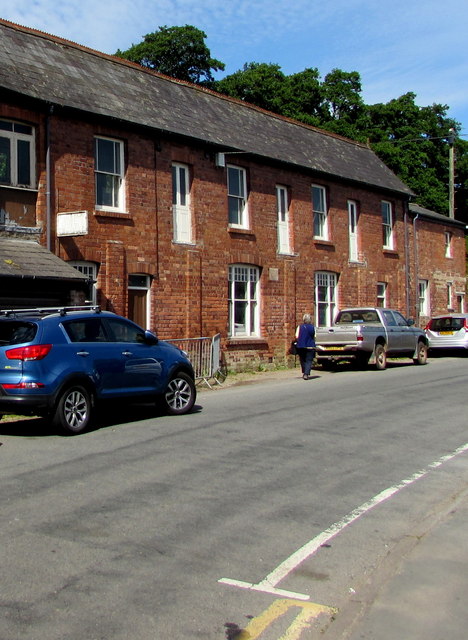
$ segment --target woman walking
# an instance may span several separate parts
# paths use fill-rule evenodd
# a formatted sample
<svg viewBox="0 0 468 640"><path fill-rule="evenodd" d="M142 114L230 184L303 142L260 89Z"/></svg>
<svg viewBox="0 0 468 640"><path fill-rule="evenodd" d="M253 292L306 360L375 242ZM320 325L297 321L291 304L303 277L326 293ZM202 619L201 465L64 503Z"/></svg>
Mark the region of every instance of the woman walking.
<svg viewBox="0 0 468 640"><path fill-rule="evenodd" d="M303 323L297 327L296 333L297 343L297 351L300 359L302 372L304 380L309 380L312 366L315 355L315 328L312 322L310 314L306 313L303 317Z"/></svg>

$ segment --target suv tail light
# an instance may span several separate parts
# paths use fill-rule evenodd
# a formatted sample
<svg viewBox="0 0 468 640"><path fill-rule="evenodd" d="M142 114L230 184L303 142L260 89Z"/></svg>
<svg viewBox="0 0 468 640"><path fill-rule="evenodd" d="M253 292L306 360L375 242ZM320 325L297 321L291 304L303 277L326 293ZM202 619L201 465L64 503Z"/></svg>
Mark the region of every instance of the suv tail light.
<svg viewBox="0 0 468 640"><path fill-rule="evenodd" d="M40 345L34 345L23 347L19 347L12 349L7 350L5 354L8 359L13 360L29 361L40 360L46 357L52 348L52 344L44 344Z"/></svg>
<svg viewBox="0 0 468 640"><path fill-rule="evenodd" d="M468 334L468 319L466 318L464 318L463 329L464 327L465 332L467 332Z"/></svg>

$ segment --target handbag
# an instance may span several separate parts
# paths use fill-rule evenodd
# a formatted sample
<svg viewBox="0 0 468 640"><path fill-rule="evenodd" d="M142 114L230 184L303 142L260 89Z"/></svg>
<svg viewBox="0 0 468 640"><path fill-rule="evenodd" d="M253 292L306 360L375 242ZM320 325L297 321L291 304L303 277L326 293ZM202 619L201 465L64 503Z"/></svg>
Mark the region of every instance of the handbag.
<svg viewBox="0 0 468 640"><path fill-rule="evenodd" d="M288 353L291 355L297 355L298 351L297 350L297 344L296 340L293 340L291 343Z"/></svg>

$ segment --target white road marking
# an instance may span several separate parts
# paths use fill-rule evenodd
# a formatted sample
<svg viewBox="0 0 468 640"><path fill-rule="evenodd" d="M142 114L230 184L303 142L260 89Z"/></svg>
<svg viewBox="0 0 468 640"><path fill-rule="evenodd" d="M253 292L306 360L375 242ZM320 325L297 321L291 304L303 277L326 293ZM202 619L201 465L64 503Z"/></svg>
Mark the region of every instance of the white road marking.
<svg viewBox="0 0 468 640"><path fill-rule="evenodd" d="M408 478L393 486L384 490L337 522L304 545L290 556L262 580L256 584L226 578L222 578L217 582L240 588L274 594L275 595L303 600L309 600L310 596L280 589L276 586L302 563L316 552L322 545L327 543L352 523L378 505L387 500L407 486L412 484L432 471L459 455L468 451L468 442L458 448L453 452L442 457L432 463L425 469L417 472Z"/></svg>

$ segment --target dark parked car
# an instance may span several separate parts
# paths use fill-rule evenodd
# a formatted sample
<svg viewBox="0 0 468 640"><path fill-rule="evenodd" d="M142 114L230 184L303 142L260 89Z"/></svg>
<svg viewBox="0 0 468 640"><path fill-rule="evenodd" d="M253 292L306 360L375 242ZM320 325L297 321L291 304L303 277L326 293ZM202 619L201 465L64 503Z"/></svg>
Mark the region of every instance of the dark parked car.
<svg viewBox="0 0 468 640"><path fill-rule="evenodd" d="M429 349L434 350L447 349L445 350L464 349L468 349L468 313L452 313L434 317L430 320L425 329L425 333L427 337Z"/></svg>
<svg viewBox="0 0 468 640"><path fill-rule="evenodd" d="M156 336L127 319L109 312L101 311L99 307L65 307L60 309L0 311L0 414L38 415L50 418L54 424L66 432L76 434L85 430L89 425L97 403L104 400L129 400L151 399L162 404L169 414L183 414L192 410L196 397L193 368L185 353L170 343L158 340Z"/></svg>

